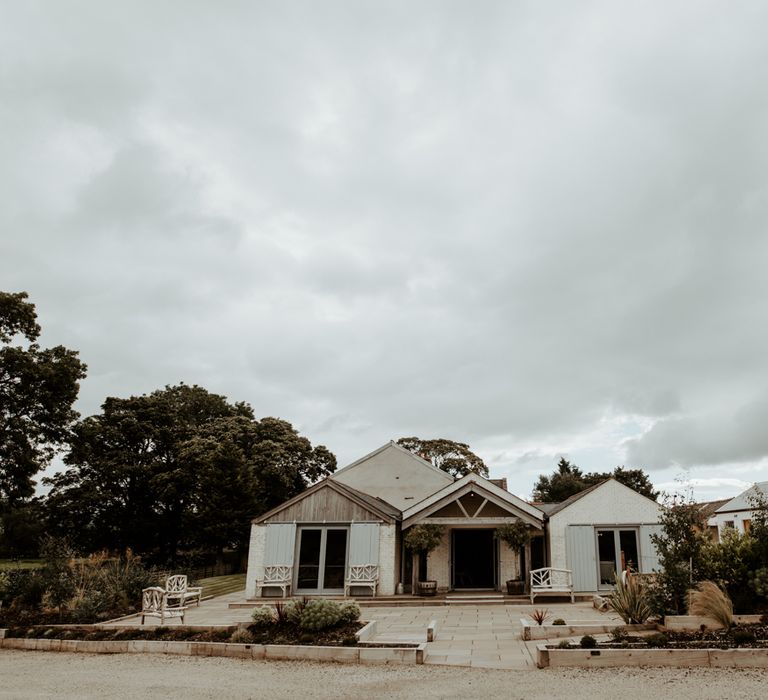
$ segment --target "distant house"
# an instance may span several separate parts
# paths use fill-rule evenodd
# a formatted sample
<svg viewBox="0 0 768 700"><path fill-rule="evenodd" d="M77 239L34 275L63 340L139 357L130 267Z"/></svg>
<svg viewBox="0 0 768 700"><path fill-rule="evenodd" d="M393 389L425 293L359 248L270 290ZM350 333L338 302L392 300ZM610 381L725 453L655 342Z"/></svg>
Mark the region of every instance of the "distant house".
<svg viewBox="0 0 768 700"><path fill-rule="evenodd" d="M403 535L413 524L434 523L444 526L443 542L428 557L426 578L437 582L438 590L500 590L507 579L526 578L529 570L549 566L573 570L574 590L588 593L611 587L614 573L629 567L641 572L651 572L658 564L650 535L658 530L660 505L610 478L559 504L532 504L506 491L504 480L491 480L472 473L456 479L392 441L306 490L301 494L252 521L246 589L248 597L281 593L283 588L264 584L273 576L281 576L295 595L361 593L375 588L350 585L353 573L376 577L375 595L394 595L400 583L408 592L417 576L410 553L404 548ZM529 544L515 552L493 536L501 524L518 521L528 524L532 537Z"/></svg>
<svg viewBox="0 0 768 700"><path fill-rule="evenodd" d="M718 535L725 528L732 528L742 534L750 531L755 505L754 501L755 497L761 496L768 499L768 480L754 484L748 489L721 505L712 513L707 522L714 534Z"/></svg>

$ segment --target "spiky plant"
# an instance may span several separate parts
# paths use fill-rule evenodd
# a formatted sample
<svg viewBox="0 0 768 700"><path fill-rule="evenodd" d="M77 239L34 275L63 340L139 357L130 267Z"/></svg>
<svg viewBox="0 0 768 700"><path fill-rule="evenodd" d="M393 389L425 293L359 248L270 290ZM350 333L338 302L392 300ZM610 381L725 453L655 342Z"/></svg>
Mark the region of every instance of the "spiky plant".
<svg viewBox="0 0 768 700"><path fill-rule="evenodd" d="M689 603L688 608L689 614L711 618L721 624L726 629L730 627L733 621L733 604L728 595L712 581L703 581L694 589L689 592Z"/></svg>
<svg viewBox="0 0 768 700"><path fill-rule="evenodd" d="M531 619L535 622L540 626L543 625L544 621L548 618L550 613L548 609L535 609L530 615Z"/></svg>
<svg viewBox="0 0 768 700"><path fill-rule="evenodd" d="M651 609L648 604L644 588L637 578L628 573L626 576L617 576L614 591L607 597L609 605L621 618L625 624L644 624L651 615Z"/></svg>

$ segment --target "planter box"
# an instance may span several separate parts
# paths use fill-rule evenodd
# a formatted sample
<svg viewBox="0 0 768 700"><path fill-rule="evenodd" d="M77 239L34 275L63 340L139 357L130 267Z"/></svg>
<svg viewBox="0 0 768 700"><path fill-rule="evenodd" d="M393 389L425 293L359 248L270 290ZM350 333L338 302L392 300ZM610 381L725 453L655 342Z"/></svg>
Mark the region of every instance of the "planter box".
<svg viewBox="0 0 768 700"><path fill-rule="evenodd" d="M654 623L648 623L641 625L627 625L620 623L613 623L605 624L588 621L574 621L568 625L553 625L549 624L539 625L526 618L520 618L523 640L553 639L567 637L580 637L586 635L608 634L614 629L619 627L630 634L657 629L659 627Z"/></svg>
<svg viewBox="0 0 768 700"><path fill-rule="evenodd" d="M541 643L537 648L537 668L560 667L603 668L608 667L631 666L636 667L645 666L690 668L695 667L730 667L734 668L751 667L768 668L768 649L735 649L731 650L705 649L567 649L548 648Z"/></svg>
<svg viewBox="0 0 768 700"><path fill-rule="evenodd" d="M423 664L425 644L407 648L383 648L270 645L150 640L136 640L102 641L14 638L0 637L0 648L24 650L113 654L118 653L154 653L196 656L208 656L247 659L281 659L327 661L346 663L394 664Z"/></svg>

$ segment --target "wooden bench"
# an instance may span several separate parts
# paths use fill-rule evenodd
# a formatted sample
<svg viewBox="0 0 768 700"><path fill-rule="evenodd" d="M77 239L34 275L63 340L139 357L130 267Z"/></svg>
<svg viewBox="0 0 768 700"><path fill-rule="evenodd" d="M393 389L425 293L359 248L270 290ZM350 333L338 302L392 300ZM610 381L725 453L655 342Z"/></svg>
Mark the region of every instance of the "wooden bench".
<svg viewBox="0 0 768 700"><path fill-rule="evenodd" d="M574 596L571 570L547 567L530 571L530 593L531 603L534 603L535 596L540 595L569 595L572 603L574 602Z"/></svg>
<svg viewBox="0 0 768 700"><path fill-rule="evenodd" d="M284 565L268 565L264 567L264 573L262 578L257 580L257 588L261 588L263 593L263 589L267 587L279 587L282 592L282 597L286 597L287 591L292 586L292 566Z"/></svg>
<svg viewBox="0 0 768 700"><path fill-rule="evenodd" d="M178 574L167 577L166 582L165 589L169 603L177 600L179 606L184 606L188 601L195 601L199 606L202 595L202 587L192 587L188 586L188 577L185 575Z"/></svg>
<svg viewBox="0 0 768 700"><path fill-rule="evenodd" d="M176 617L180 618L181 624L184 624L184 618L186 607L182 605L170 606L168 603L168 594L162 587L150 587L142 590L142 599L141 626L145 621L145 617L156 617L160 619L160 625L163 626L166 618L172 618Z"/></svg>
<svg viewBox="0 0 768 700"><path fill-rule="evenodd" d="M372 592L371 595L375 596L379 575L379 569L378 565L369 564L367 565L350 565L345 582L344 594L348 596L348 591L352 586L370 587Z"/></svg>

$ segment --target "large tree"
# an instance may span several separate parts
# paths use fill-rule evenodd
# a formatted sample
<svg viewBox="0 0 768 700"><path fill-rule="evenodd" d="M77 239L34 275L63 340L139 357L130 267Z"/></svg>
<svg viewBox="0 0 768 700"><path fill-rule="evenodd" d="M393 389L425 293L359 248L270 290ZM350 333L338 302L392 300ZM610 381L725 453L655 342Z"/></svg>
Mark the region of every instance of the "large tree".
<svg viewBox="0 0 768 700"><path fill-rule="evenodd" d="M71 450L65 459L69 469L47 481L52 486L47 502L53 528L75 534L79 546L85 550L131 548L163 560L173 559L180 550L220 551L224 547L243 548L247 540L250 518L300 492L310 483L335 470L335 457L323 446L314 447L287 422L272 417L255 421L251 407L243 403L230 404L227 400L200 387L181 384L130 399L107 398L100 414L85 419L75 427Z"/></svg>
<svg viewBox="0 0 768 700"><path fill-rule="evenodd" d="M445 439L432 439L424 440L417 437L404 437L397 440L397 444L429 461L436 467L456 477L460 477L470 473L476 473L488 478L489 471L482 459L469 449L467 444Z"/></svg>
<svg viewBox="0 0 768 700"><path fill-rule="evenodd" d="M0 292L0 514L21 507L34 494L36 474L48 465L54 454L68 439L70 427L79 415L73 408L79 389L79 381L86 375L86 366L78 358L78 353L60 345L47 349L41 348L37 342L41 332L34 305L28 301L26 292L14 293Z"/></svg>
<svg viewBox="0 0 768 700"><path fill-rule="evenodd" d="M552 475L540 475L534 487L533 496L534 501L554 503L561 502L589 487L599 483L609 478L613 478L645 496L654 500L658 498L659 492L653 489L653 485L648 476L642 469L627 469L622 466L618 466L611 472L592 472L584 474L581 469L561 456L555 471Z"/></svg>

